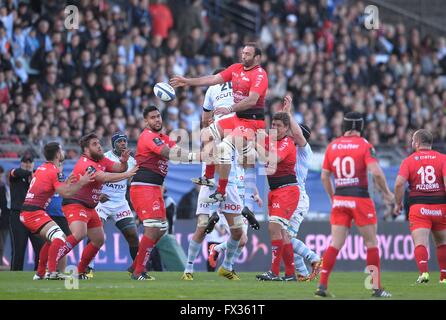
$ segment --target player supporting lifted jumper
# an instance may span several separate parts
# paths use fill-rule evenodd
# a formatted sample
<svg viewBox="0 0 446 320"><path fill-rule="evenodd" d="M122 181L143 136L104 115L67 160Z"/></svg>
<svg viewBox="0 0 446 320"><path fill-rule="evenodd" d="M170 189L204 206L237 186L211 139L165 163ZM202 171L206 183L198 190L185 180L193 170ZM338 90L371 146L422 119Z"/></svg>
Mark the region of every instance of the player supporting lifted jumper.
<svg viewBox="0 0 446 320"><path fill-rule="evenodd" d="M327 146L322 168L321 180L332 204L331 216L330 218L332 242L323 255L323 263L319 285L315 295L319 297L331 297L327 290L329 276L335 264L337 255L344 244L353 219L367 247L367 267L372 279L373 297L391 297L391 295L381 287L380 261L377 237L377 222L375 206L368 193L368 186L367 171L371 172L379 190L383 193L384 201L388 204L393 203L394 199L393 193L389 190L385 177L378 163L373 146L365 139L361 135L364 125L364 121L360 113L350 112L345 115L343 122L343 136L334 140ZM334 177L336 189L334 189L331 180L332 173Z"/></svg>
<svg viewBox="0 0 446 320"><path fill-rule="evenodd" d="M404 193L404 187L407 181L409 184L409 218L410 228L415 247L415 258L420 274L416 283L426 283L429 281L428 264L429 255L428 254L429 236L432 231L436 247L437 258L440 268L440 284L446 284L446 167L446 156L442 154L432 150L433 136L429 131L422 129L414 133L412 139L412 148L416 151L403 160L395 184L395 214L399 214L403 206L402 202Z"/></svg>
<svg viewBox="0 0 446 320"><path fill-rule="evenodd" d="M243 47L241 62L232 65L218 74L197 78L186 78L179 76L173 77L170 82L174 87L187 86L211 86L225 83L230 81L232 85L233 101L230 105L222 106L215 110L215 115L224 115L208 128L217 144L220 155L218 162L219 180L217 190L205 200L210 203L223 201L226 191L231 164L231 157L233 152L237 147L240 154L247 160L245 176L246 180L246 192L245 197L248 210L244 209L243 213L253 228L257 230L259 226L252 211L254 206L255 178L255 153L249 141L254 141L257 130L265 128L264 115L264 109L266 93L268 86L268 78L266 73L260 65L261 51L254 43L248 43ZM198 182L203 185L213 185L209 180L214 177L215 169L215 163L207 163L205 174ZM240 138L243 144L237 143ZM230 115L233 111L236 115Z"/></svg>

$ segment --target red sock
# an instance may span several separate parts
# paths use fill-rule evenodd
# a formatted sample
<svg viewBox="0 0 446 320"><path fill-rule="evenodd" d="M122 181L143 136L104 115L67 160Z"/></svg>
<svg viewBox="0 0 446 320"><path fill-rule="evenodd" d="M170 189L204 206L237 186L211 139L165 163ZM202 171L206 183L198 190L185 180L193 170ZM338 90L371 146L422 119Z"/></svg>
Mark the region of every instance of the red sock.
<svg viewBox="0 0 446 320"><path fill-rule="evenodd" d="M50 246L50 243L46 241L44 245L42 247L39 254L39 259L37 271L37 275L41 276L42 278L45 274L48 258L48 254Z"/></svg>
<svg viewBox="0 0 446 320"><path fill-rule="evenodd" d="M215 173L215 164L206 164L205 171L205 172L204 176L209 179L215 178L214 177Z"/></svg>
<svg viewBox="0 0 446 320"><path fill-rule="evenodd" d="M283 251L282 253L283 259L285 266L285 274L286 276L290 276L294 274L295 273L294 256L294 252L293 247L291 243L290 243L283 245Z"/></svg>
<svg viewBox="0 0 446 320"><path fill-rule="evenodd" d="M144 235L143 236L140 242L137 256L135 260L135 264L134 275L138 275L145 271L145 267L149 258L150 258L150 254L154 247L156 243L157 242Z"/></svg>
<svg viewBox="0 0 446 320"><path fill-rule="evenodd" d="M87 267L92 260L96 255L100 248L94 246L92 242L90 242L84 249L80 260L78 266L78 273L85 273Z"/></svg>
<svg viewBox="0 0 446 320"><path fill-rule="evenodd" d="M77 240L73 235L71 235L67 237L64 244L60 249L58 252L58 254L56 260L58 261L71 251L80 241L81 240Z"/></svg>
<svg viewBox="0 0 446 320"><path fill-rule="evenodd" d="M49 248L48 259L48 271L51 272L55 272L57 268L57 262L59 261L58 258L60 254L60 250L65 246L65 241L62 240L58 238L57 238L52 241L52 242Z"/></svg>
<svg viewBox="0 0 446 320"><path fill-rule="evenodd" d="M366 260L367 266L372 266L376 267L377 274L372 274L372 285L374 289L378 289L381 288L380 275L380 263L379 250L376 246L372 248L368 248L367 251L367 256Z"/></svg>
<svg viewBox="0 0 446 320"><path fill-rule="evenodd" d="M219 178L219 181L217 191L224 195L226 192L226 187L228 183L228 179L225 179Z"/></svg>
<svg viewBox="0 0 446 320"><path fill-rule="evenodd" d="M437 251L437 257L440 269L440 280L446 279L446 245L442 245L438 247L437 248L436 253Z"/></svg>
<svg viewBox="0 0 446 320"><path fill-rule="evenodd" d="M321 273L320 280L319 284L325 286L323 287L328 288L328 280L331 272L335 264L337 255L338 255L339 250L331 246L329 246L327 250L324 253L323 257L323 261Z"/></svg>
<svg viewBox="0 0 446 320"><path fill-rule="evenodd" d="M282 257L283 249L283 240L273 240L272 243L272 265L271 270L275 275L279 275L280 271L280 265Z"/></svg>
<svg viewBox="0 0 446 320"><path fill-rule="evenodd" d="M422 245L417 245L419 246L416 246L414 253L417 265L420 273L428 272L428 252L426 247Z"/></svg>

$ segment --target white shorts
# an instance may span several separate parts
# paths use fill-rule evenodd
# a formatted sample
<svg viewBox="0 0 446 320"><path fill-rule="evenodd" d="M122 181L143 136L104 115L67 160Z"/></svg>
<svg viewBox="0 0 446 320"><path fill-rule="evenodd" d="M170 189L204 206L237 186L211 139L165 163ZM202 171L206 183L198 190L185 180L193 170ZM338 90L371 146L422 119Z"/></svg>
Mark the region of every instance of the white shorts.
<svg viewBox="0 0 446 320"><path fill-rule="evenodd" d="M124 201L121 206L113 207L106 206L106 203L97 203L99 204L95 208L98 214L101 219L106 220L110 217L115 223L126 218L134 218L134 216L129 206L127 201Z"/></svg>
<svg viewBox="0 0 446 320"><path fill-rule="evenodd" d="M309 209L309 198L307 194L303 192L300 195L298 206L292 216L289 222L289 224L288 231L291 237L296 237L297 234L301 225L301 224L308 213Z"/></svg>
<svg viewBox="0 0 446 320"><path fill-rule="evenodd" d="M243 207L243 203L238 193L238 189L236 185L228 185L226 189L226 198L220 205L219 213L237 214L241 214ZM205 214L209 215L213 213L209 209L210 204L202 202L201 199L208 197L213 191L207 186L202 186L199 193L197 207L196 215Z"/></svg>

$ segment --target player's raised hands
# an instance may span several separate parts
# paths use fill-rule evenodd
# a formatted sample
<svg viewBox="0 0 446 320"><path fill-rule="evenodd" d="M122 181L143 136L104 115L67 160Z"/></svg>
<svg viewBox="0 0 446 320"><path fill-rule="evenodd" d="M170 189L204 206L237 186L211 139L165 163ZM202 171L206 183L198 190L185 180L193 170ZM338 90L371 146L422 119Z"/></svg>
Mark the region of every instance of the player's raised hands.
<svg viewBox="0 0 446 320"><path fill-rule="evenodd" d="M172 77L169 82L170 85L175 88L184 86L188 85L188 79L184 77L176 75Z"/></svg>
<svg viewBox="0 0 446 320"><path fill-rule="evenodd" d="M393 215L396 216L400 215L401 211L402 211L403 207L402 203L398 204L396 204L393 211Z"/></svg>
<svg viewBox="0 0 446 320"><path fill-rule="evenodd" d="M283 102L283 106L282 111L283 111L290 114L291 113L292 103L292 99L290 95L286 95Z"/></svg>
<svg viewBox="0 0 446 320"><path fill-rule="evenodd" d="M83 186L95 181L95 172L88 172L88 171L83 175L79 175L79 179L78 182Z"/></svg>
<svg viewBox="0 0 446 320"><path fill-rule="evenodd" d="M383 196L384 201L387 205L391 205L394 204L395 198L393 193L391 192L386 192L388 193L384 193Z"/></svg>
<svg viewBox="0 0 446 320"><path fill-rule="evenodd" d="M130 170L127 173L127 178L130 178L134 176L138 170L139 168L140 167L136 166L134 167Z"/></svg>
<svg viewBox="0 0 446 320"><path fill-rule="evenodd" d="M119 159L121 163L127 163L127 162L129 159L130 155L130 151L129 149L125 149L124 152L123 150Z"/></svg>

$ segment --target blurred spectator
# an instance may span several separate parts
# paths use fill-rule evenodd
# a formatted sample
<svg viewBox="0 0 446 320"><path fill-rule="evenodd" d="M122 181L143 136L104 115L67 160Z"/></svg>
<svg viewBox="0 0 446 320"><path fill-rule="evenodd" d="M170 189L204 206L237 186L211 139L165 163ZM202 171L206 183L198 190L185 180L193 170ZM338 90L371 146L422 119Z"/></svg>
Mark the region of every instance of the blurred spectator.
<svg viewBox="0 0 446 320"><path fill-rule="evenodd" d="M9 190L7 189L6 182L4 176L4 168L0 165L0 266L3 266L3 261L5 245L9 232L9 219L10 215L8 205L8 200L9 196L8 194Z"/></svg>

